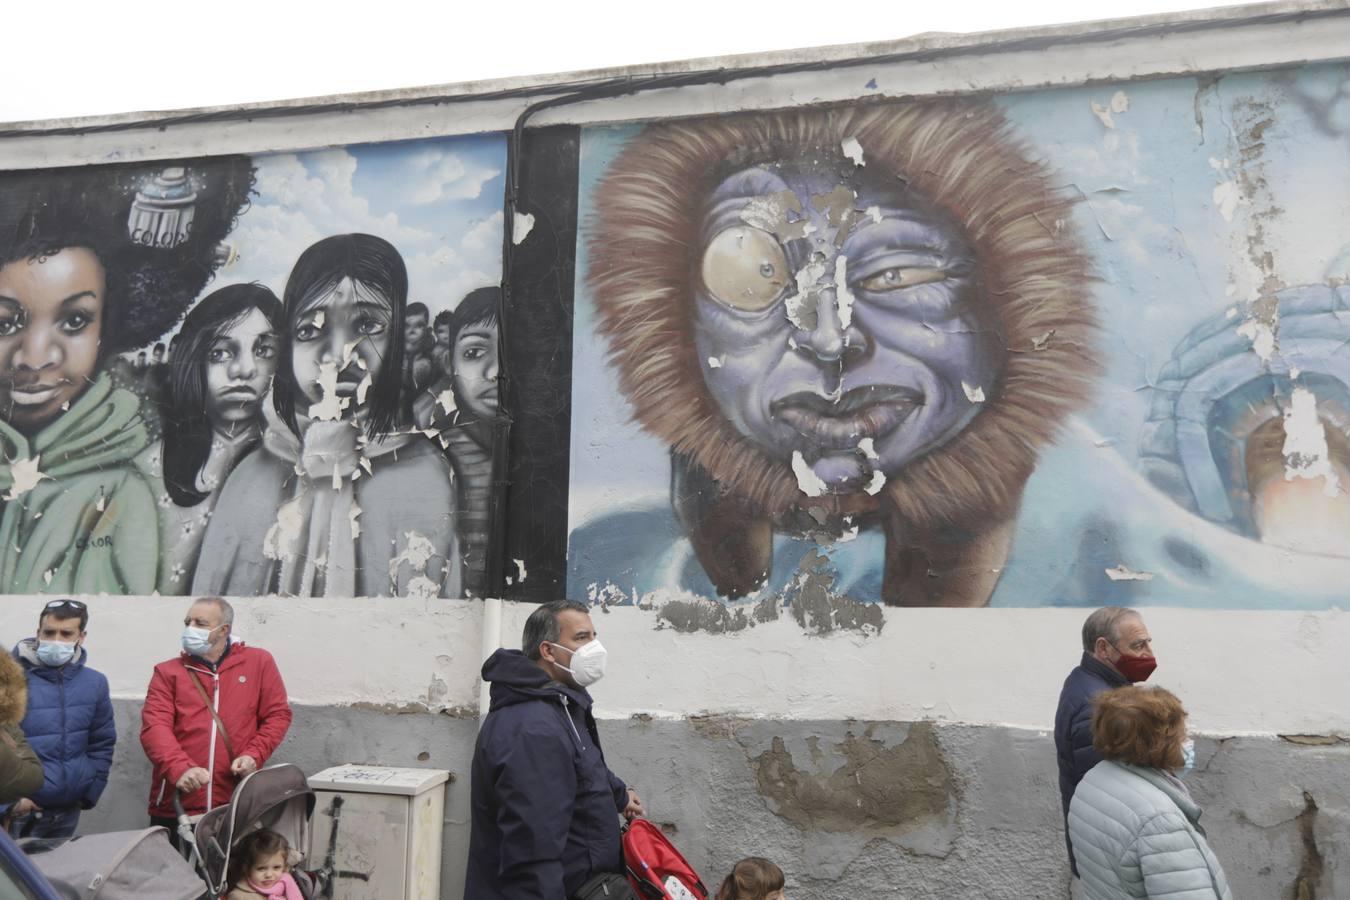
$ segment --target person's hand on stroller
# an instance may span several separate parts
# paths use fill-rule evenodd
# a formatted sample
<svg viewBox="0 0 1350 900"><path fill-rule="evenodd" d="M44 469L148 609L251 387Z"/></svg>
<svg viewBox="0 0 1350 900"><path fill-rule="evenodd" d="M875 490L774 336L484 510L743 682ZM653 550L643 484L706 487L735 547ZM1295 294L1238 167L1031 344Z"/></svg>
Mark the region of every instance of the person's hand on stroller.
<svg viewBox="0 0 1350 900"><path fill-rule="evenodd" d="M623 809L621 813L626 820L645 815L645 808L636 791L630 788L628 790L628 805Z"/></svg>
<svg viewBox="0 0 1350 900"><path fill-rule="evenodd" d="M203 767L194 767L187 770L176 783L177 789L185 794L189 794L207 785L211 779L210 772Z"/></svg>
<svg viewBox="0 0 1350 900"><path fill-rule="evenodd" d="M16 818L25 816L34 811L41 812L43 809L30 799L25 797L17 801L12 808L10 813Z"/></svg>
<svg viewBox="0 0 1350 900"><path fill-rule="evenodd" d="M253 757L245 754L234 760L231 765L231 772L237 776L241 777L257 770L257 762Z"/></svg>

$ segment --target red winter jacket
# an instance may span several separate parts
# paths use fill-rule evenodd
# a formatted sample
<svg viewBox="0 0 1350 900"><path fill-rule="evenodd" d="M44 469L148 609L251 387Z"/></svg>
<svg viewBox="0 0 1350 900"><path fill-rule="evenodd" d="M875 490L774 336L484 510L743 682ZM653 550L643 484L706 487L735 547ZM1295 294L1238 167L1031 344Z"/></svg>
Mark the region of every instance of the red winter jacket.
<svg viewBox="0 0 1350 900"><path fill-rule="evenodd" d="M223 723L235 757L249 755L262 767L284 738L292 720L285 687L272 656L267 651L233 642L215 673L199 659L185 654L157 665L150 681L142 714L141 743L153 767L149 805L150 816L173 817L173 787L187 770L197 766L213 772L212 784L183 797L186 811L193 816L229 802L238 779L229 770L233 761L207 707L188 674L195 672Z"/></svg>

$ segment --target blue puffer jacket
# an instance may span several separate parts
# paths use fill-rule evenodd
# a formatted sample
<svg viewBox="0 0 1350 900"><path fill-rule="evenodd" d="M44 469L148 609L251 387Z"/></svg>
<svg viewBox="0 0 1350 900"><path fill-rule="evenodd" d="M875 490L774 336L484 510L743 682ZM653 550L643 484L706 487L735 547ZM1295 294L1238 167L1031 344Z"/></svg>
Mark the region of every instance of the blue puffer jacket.
<svg viewBox="0 0 1350 900"><path fill-rule="evenodd" d="M1093 710L1092 699L1101 692L1130 684L1126 678L1088 653L1084 653L1078 666L1069 675L1064 682L1056 715L1054 731L1059 773L1059 784L1066 825L1066 842L1069 846L1070 863L1074 874L1078 874L1067 826L1067 821L1071 800L1079 781L1101 760L1092 743L1091 723Z"/></svg>
<svg viewBox="0 0 1350 900"><path fill-rule="evenodd" d="M476 900L564 900L597 873L623 871L618 816L627 803L627 786L608 770L599 743L588 692L551 681L541 668L517 650L498 650L484 664L481 677L491 683L491 708L480 730L471 768L471 835L464 896Z"/></svg>
<svg viewBox="0 0 1350 900"><path fill-rule="evenodd" d="M20 727L42 763L44 780L42 789L29 798L42 808L80 807L87 810L96 804L105 787L112 761L116 735L107 679L103 674L86 666L87 655L82 645L68 664L58 668L43 665L36 657L37 638L27 638L14 647L13 655L25 669L28 685L28 708Z"/></svg>

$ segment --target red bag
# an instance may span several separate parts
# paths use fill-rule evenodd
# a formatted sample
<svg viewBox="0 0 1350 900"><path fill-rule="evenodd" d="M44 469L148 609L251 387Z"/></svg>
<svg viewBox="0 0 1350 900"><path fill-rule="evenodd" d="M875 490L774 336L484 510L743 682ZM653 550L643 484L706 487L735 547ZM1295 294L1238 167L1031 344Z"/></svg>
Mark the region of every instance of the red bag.
<svg viewBox="0 0 1350 900"><path fill-rule="evenodd" d="M622 849L630 883L638 897L653 900L708 900L709 895L703 883L695 871L658 827L645 819L635 818L625 827L622 837Z"/></svg>

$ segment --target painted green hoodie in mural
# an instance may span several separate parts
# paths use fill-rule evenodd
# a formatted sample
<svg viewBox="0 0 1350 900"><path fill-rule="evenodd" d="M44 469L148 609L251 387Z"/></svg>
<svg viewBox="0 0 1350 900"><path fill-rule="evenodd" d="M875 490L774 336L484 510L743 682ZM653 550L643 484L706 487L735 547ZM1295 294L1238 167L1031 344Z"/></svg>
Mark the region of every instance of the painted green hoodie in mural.
<svg viewBox="0 0 1350 900"><path fill-rule="evenodd" d="M127 390L113 387L107 375L100 376L70 408L30 440L0 421L0 507L0 594L52 593L73 594L150 594L155 588L159 550L156 501L149 483L132 462L149 441L137 398Z"/></svg>

